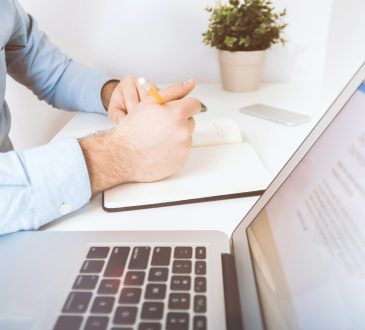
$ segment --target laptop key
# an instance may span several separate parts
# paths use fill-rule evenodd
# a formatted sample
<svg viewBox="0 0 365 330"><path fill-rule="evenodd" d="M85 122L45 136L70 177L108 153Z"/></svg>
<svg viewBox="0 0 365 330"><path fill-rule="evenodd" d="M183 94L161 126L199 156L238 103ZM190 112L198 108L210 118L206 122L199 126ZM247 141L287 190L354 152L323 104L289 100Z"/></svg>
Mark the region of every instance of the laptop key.
<svg viewBox="0 0 365 330"><path fill-rule="evenodd" d="M148 322L149 323L144 322L139 324L138 330L161 330L161 325L160 323L156 323Z"/></svg>
<svg viewBox="0 0 365 330"><path fill-rule="evenodd" d="M195 292L200 292L198 293L206 292L206 278L204 277L196 277L194 281L194 288Z"/></svg>
<svg viewBox="0 0 365 330"><path fill-rule="evenodd" d="M97 313L106 314L111 312L112 311L115 299L114 297L106 296L107 297L102 296L99 296L95 297L93 304L91 308L91 313Z"/></svg>
<svg viewBox="0 0 365 330"><path fill-rule="evenodd" d="M142 270L147 268L147 266L149 258L151 248L149 247L135 247L132 252L131 259L129 265L129 269L135 269Z"/></svg>
<svg viewBox="0 0 365 330"><path fill-rule="evenodd" d="M163 282L167 281L168 277L168 268L151 268L149 273L148 280L148 281L153 282Z"/></svg>
<svg viewBox="0 0 365 330"><path fill-rule="evenodd" d="M192 257L192 247L175 247L174 252L174 258L179 259L191 259Z"/></svg>
<svg viewBox="0 0 365 330"><path fill-rule="evenodd" d="M171 277L170 289L172 290L183 291L189 291L191 287L191 278L188 276L178 276L176 275Z"/></svg>
<svg viewBox="0 0 365 330"><path fill-rule="evenodd" d="M98 280L98 276L96 275L78 275L73 285L73 290L93 290L96 286Z"/></svg>
<svg viewBox="0 0 365 330"><path fill-rule="evenodd" d="M143 285L145 277L145 272L141 271L130 271L126 273L126 274L124 282L124 285L131 286Z"/></svg>
<svg viewBox="0 0 365 330"><path fill-rule="evenodd" d="M171 248L169 247L155 247L153 251L152 262L150 263L154 266L168 266L170 263L171 252Z"/></svg>
<svg viewBox="0 0 365 330"><path fill-rule="evenodd" d="M104 265L104 261L102 260L85 260L81 268L80 273L93 273L95 274L100 273Z"/></svg>
<svg viewBox="0 0 365 330"><path fill-rule="evenodd" d="M161 319L163 315L164 304L161 302L146 302L143 304L141 318L143 319L147 319L156 320Z"/></svg>
<svg viewBox="0 0 365 330"><path fill-rule="evenodd" d="M192 269L192 262L189 260L174 260L173 263L172 272L176 274L190 274Z"/></svg>
<svg viewBox="0 0 365 330"><path fill-rule="evenodd" d="M120 284L120 280L118 279L103 279L100 283L98 290L98 293L101 294L113 294L117 293Z"/></svg>
<svg viewBox="0 0 365 330"><path fill-rule="evenodd" d="M108 247L91 247L89 250L89 251L86 258L89 259L102 259L106 258L109 252L110 248Z"/></svg>
<svg viewBox="0 0 365 330"><path fill-rule="evenodd" d="M68 297L63 307L62 312L65 313L84 313L86 310L88 306L92 296L92 292L71 292L68 296Z"/></svg>
<svg viewBox="0 0 365 330"><path fill-rule="evenodd" d="M164 284L148 284L146 288L145 295L145 299L156 299L154 300L164 299L166 294L166 285Z"/></svg>
<svg viewBox="0 0 365 330"><path fill-rule="evenodd" d="M83 319L83 317L81 316L61 315L57 320L53 330L79 330Z"/></svg>
<svg viewBox="0 0 365 330"><path fill-rule="evenodd" d="M206 311L206 296L200 295L198 295L194 297L194 312L199 313L205 313Z"/></svg>
<svg viewBox="0 0 365 330"><path fill-rule="evenodd" d="M126 262L129 254L130 248L128 247L114 247L112 251L107 265L104 274L105 277L121 277L124 272Z"/></svg>
<svg viewBox="0 0 365 330"><path fill-rule="evenodd" d="M204 247L196 247L195 252L195 258L198 259L206 259L206 248Z"/></svg>
<svg viewBox="0 0 365 330"><path fill-rule="evenodd" d="M106 330L108 324L109 318L105 316L89 316L87 320L85 325L84 330Z"/></svg>
<svg viewBox="0 0 365 330"><path fill-rule="evenodd" d="M121 306L116 309L116 310L113 321L114 324L120 324L125 325L134 324L136 319L137 309L137 307L129 306Z"/></svg>
<svg viewBox="0 0 365 330"><path fill-rule="evenodd" d="M140 288L123 288L120 295L119 302L120 303L131 304L135 304L139 303L141 295L142 289Z"/></svg>
<svg viewBox="0 0 365 330"><path fill-rule="evenodd" d="M171 309L185 310L190 308L190 295L187 293L171 293L169 297L168 308Z"/></svg>
<svg viewBox="0 0 365 330"><path fill-rule="evenodd" d="M207 330L207 318L205 316L199 315L200 316L196 315L198 316L194 316L193 323L193 330Z"/></svg>
<svg viewBox="0 0 365 330"><path fill-rule="evenodd" d="M189 315L190 314L186 313L169 312L167 315L166 326L166 330L188 330L189 326Z"/></svg>
<svg viewBox="0 0 365 330"><path fill-rule="evenodd" d="M196 261L195 264L195 274L198 275L205 275L206 273L206 262L204 261Z"/></svg>

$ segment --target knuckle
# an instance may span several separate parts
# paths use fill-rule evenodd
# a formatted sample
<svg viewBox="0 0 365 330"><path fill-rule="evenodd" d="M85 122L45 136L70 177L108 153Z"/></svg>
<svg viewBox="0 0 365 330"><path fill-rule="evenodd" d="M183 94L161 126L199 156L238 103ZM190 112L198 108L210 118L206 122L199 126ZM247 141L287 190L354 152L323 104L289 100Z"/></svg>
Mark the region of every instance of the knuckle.
<svg viewBox="0 0 365 330"><path fill-rule="evenodd" d="M130 75L126 75L122 80L122 82L127 83L128 83L128 84L133 82L133 84L135 80L134 76Z"/></svg>
<svg viewBox="0 0 365 330"><path fill-rule="evenodd" d="M179 105L175 107L174 112L175 118L178 120L180 120L184 118L184 108L180 105Z"/></svg>
<svg viewBox="0 0 365 330"><path fill-rule="evenodd" d="M183 127L182 129L181 127L178 133L178 139L180 143L185 144L190 141L190 131L187 127Z"/></svg>
<svg viewBox="0 0 365 330"><path fill-rule="evenodd" d="M201 104L197 99L193 98L188 97L190 98L185 98L182 106L184 110L182 111L185 113L189 113L193 112L194 113L199 111L201 107Z"/></svg>
<svg viewBox="0 0 365 330"><path fill-rule="evenodd" d="M192 97L189 97L185 99L188 100L190 104L199 104L197 103L201 104L200 103L197 99Z"/></svg>
<svg viewBox="0 0 365 330"><path fill-rule="evenodd" d="M194 98L191 98L191 104L193 108L200 111L201 109L201 103L198 99Z"/></svg>
<svg viewBox="0 0 365 330"><path fill-rule="evenodd" d="M190 121L191 129L192 131L195 130L196 124L195 120L193 119L195 118L191 118Z"/></svg>

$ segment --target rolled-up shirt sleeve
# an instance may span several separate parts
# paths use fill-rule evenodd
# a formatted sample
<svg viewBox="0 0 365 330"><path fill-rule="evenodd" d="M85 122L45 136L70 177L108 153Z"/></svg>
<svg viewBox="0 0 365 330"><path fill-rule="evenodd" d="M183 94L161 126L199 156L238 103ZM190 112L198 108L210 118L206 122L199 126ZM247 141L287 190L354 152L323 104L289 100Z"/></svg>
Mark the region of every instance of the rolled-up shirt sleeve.
<svg viewBox="0 0 365 330"><path fill-rule="evenodd" d="M91 112L106 113L101 100L101 91L102 87L110 78L104 73L100 71L90 69L76 62L69 58L50 42L47 36L38 29L37 23L31 16L26 13L16 0L14 3L14 26L11 38L5 47L6 55L7 71L13 78L33 91L38 98L45 101L55 107L67 110L77 110Z"/></svg>
<svg viewBox="0 0 365 330"><path fill-rule="evenodd" d="M11 151L0 154L0 235L20 230L36 229L52 220L78 209L88 202L91 196L91 192L88 173L81 149L77 140L70 138L56 141L47 145L21 152Z"/></svg>

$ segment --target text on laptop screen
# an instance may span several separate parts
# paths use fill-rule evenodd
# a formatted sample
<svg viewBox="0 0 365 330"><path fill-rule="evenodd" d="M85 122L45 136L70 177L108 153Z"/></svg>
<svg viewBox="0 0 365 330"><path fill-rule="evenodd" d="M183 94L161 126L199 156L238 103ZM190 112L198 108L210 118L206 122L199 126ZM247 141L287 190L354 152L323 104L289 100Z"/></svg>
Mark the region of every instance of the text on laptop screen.
<svg viewBox="0 0 365 330"><path fill-rule="evenodd" d="M363 83L265 207L248 228L247 232L255 273L257 286L265 324L268 329L364 329L365 325L365 84Z"/></svg>

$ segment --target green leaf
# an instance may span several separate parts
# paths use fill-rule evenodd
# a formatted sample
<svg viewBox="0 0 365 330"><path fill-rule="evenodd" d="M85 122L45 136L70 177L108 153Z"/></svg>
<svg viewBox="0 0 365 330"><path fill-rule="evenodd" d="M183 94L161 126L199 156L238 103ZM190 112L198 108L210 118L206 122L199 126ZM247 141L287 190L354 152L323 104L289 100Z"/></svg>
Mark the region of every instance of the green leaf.
<svg viewBox="0 0 365 330"><path fill-rule="evenodd" d="M276 43L286 44L283 36L283 32L287 25L282 19L287 15L286 9L276 12L271 0L229 0L227 4L217 0L216 6L205 8L210 15L208 29L203 35L203 43L212 47L225 50L235 51L246 50L261 50L269 48Z"/></svg>

